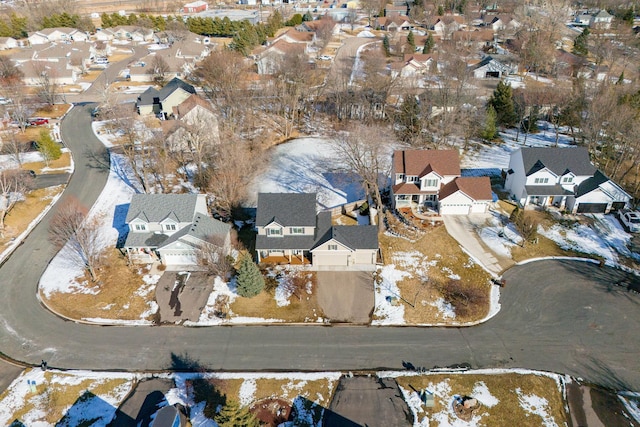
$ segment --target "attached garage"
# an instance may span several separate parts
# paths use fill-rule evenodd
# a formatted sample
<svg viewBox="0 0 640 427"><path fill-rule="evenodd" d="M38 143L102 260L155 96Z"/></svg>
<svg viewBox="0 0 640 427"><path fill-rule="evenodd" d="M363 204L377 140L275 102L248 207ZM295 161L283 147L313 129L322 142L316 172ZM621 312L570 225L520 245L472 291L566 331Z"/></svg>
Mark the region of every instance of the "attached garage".
<svg viewBox="0 0 640 427"><path fill-rule="evenodd" d="M470 204L447 204L441 203L439 213L442 215L465 215L470 213Z"/></svg>
<svg viewBox="0 0 640 427"><path fill-rule="evenodd" d="M164 265L193 265L197 264L197 257L193 251L174 251L176 250L165 253L163 250L161 253L162 261Z"/></svg>
<svg viewBox="0 0 640 427"><path fill-rule="evenodd" d="M576 213L605 213L607 210L608 203L580 203L577 208Z"/></svg>
<svg viewBox="0 0 640 427"><path fill-rule="evenodd" d="M317 266L347 266L348 262L349 252L345 251L314 251L313 254L312 263Z"/></svg>

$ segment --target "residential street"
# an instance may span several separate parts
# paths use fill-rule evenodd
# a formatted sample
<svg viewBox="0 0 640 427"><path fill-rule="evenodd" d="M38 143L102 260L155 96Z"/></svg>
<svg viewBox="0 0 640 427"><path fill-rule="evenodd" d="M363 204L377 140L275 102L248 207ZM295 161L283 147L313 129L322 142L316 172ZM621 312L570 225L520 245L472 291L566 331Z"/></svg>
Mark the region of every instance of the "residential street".
<svg viewBox="0 0 640 427"><path fill-rule="evenodd" d="M422 367L444 366L468 362L473 368L516 367L562 372L621 389L640 390L640 360L637 356L640 338L634 327L640 323L639 296L613 286L624 273L582 262L555 260L535 262L513 268L506 272L500 314L481 326L466 328L280 326L244 326L200 328L168 327L102 327L86 325L60 319L43 308L36 295L37 282L54 252L47 238L47 226L56 209L51 210L0 270L0 351L9 357L36 365L44 358L51 367L106 370L160 370L189 366L188 360L194 360L211 370L309 370L402 369L403 361ZM71 110L62 126L63 139L74 154L76 169L59 205L72 195L88 206L94 203L107 178L103 147L91 132L89 112L93 105L85 105Z"/></svg>

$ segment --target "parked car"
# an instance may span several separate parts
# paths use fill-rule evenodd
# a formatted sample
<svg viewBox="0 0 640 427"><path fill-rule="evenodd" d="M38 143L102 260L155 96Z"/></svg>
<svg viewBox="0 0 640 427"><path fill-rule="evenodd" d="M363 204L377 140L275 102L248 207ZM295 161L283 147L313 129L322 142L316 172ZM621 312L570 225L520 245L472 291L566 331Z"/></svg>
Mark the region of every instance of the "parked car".
<svg viewBox="0 0 640 427"><path fill-rule="evenodd" d="M46 118L30 118L29 120L29 124L32 126L37 126L47 124L49 123L49 120Z"/></svg>
<svg viewBox="0 0 640 427"><path fill-rule="evenodd" d="M633 233L640 232L640 212L627 209L622 209L618 211L618 218L625 229Z"/></svg>
<svg viewBox="0 0 640 427"><path fill-rule="evenodd" d="M5 105L10 104L12 103L12 99L3 97L0 97L0 105Z"/></svg>

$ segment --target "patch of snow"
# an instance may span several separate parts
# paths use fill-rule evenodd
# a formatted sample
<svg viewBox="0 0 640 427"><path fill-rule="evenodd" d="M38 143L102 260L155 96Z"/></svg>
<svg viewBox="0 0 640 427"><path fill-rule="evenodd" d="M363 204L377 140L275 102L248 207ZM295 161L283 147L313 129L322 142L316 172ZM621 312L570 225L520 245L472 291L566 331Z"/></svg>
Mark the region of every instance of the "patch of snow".
<svg viewBox="0 0 640 427"><path fill-rule="evenodd" d="M542 424L538 424L536 418L536 424L545 427L557 427L557 425L548 411L548 399L532 394L524 394L520 388L516 388L515 392L518 396L519 403L522 408L533 415L538 415L542 420Z"/></svg>
<svg viewBox="0 0 640 427"><path fill-rule="evenodd" d="M598 255L604 258L608 263L615 264L618 259L617 253L609 247L608 243L599 236L594 230L587 226L582 224L576 223L569 227L563 226L559 224L555 224L548 229L539 226L538 231L540 234L554 241L561 248L567 250L574 250L580 252Z"/></svg>
<svg viewBox="0 0 640 427"><path fill-rule="evenodd" d="M471 395L475 398L482 404L490 408L498 404L499 400L491 394L488 388L484 382L480 381L474 385Z"/></svg>
<svg viewBox="0 0 640 427"><path fill-rule="evenodd" d="M375 286L374 298L375 300L374 319L371 325L376 325L405 324L404 315L404 303L400 298L400 291L396 283L405 277L411 275L407 272L396 269L396 265L386 265L379 272L381 283L374 282Z"/></svg>
<svg viewBox="0 0 640 427"><path fill-rule="evenodd" d="M366 38L374 38L376 37L374 34L367 30L364 30L357 34L357 37Z"/></svg>
<svg viewBox="0 0 640 427"><path fill-rule="evenodd" d="M456 317L455 311L453 307L450 303L445 302L444 298L439 298L434 301L430 303L430 305L437 308L444 319L452 319Z"/></svg>
<svg viewBox="0 0 640 427"><path fill-rule="evenodd" d="M239 391L239 401L242 406L247 406L251 404L255 400L256 384L255 379L245 379L242 384Z"/></svg>

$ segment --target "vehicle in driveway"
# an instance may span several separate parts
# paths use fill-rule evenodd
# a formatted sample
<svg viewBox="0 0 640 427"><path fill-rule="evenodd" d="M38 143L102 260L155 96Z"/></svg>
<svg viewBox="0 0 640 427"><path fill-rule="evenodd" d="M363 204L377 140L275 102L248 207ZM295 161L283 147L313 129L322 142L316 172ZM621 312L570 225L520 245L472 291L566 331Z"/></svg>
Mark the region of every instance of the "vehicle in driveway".
<svg viewBox="0 0 640 427"><path fill-rule="evenodd" d="M622 209L618 211L618 218L621 223L626 230L633 233L640 232L640 212L627 209Z"/></svg>
<svg viewBox="0 0 640 427"><path fill-rule="evenodd" d="M28 121L30 126L38 126L42 125L50 123L48 122L50 121L46 118L29 118Z"/></svg>

